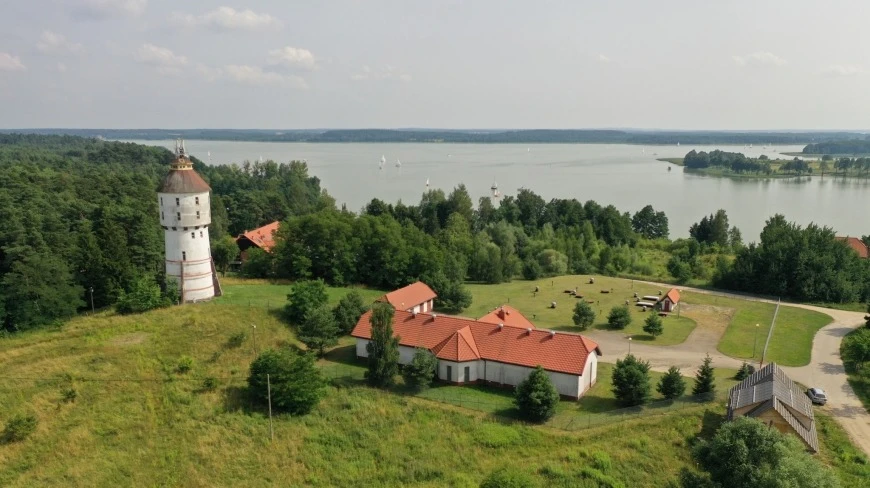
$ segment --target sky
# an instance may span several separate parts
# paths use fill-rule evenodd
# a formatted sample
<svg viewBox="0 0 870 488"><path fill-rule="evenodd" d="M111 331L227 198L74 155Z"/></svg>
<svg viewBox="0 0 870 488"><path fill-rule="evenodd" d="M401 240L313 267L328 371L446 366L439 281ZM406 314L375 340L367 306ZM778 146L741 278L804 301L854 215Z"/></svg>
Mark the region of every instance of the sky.
<svg viewBox="0 0 870 488"><path fill-rule="evenodd" d="M870 7L863 1L826 1L792 0L701 2L696 0L438 1L321 1L5 0L0 8L0 128L251 128L274 129L339 128L632 128L704 130L827 129L870 130Z"/></svg>

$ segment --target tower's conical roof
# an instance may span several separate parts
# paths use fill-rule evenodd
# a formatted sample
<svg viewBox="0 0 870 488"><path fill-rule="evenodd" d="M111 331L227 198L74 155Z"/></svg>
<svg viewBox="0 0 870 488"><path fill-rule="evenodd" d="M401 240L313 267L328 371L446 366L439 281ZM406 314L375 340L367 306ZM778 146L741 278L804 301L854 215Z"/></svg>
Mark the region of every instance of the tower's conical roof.
<svg viewBox="0 0 870 488"><path fill-rule="evenodd" d="M164 193L206 193L211 191L211 188L193 168L193 165L184 148L183 141L176 141L176 157L172 164L169 172L163 180L161 184L159 192Z"/></svg>

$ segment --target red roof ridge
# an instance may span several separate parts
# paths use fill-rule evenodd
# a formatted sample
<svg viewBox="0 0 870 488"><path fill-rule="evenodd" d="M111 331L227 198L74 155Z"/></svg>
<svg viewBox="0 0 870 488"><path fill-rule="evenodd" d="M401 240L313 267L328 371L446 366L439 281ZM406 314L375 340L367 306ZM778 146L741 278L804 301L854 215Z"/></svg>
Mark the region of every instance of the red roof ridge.
<svg viewBox="0 0 870 488"><path fill-rule="evenodd" d="M861 239L857 237L841 236L836 236L835 239L844 242L858 253L859 257L863 258L867 258L870 253L866 244Z"/></svg>
<svg viewBox="0 0 870 488"><path fill-rule="evenodd" d="M243 237L247 239L255 245L265 251L269 251L275 244L274 236L280 226L281 221L275 221L260 227L243 233L236 238L237 241Z"/></svg>

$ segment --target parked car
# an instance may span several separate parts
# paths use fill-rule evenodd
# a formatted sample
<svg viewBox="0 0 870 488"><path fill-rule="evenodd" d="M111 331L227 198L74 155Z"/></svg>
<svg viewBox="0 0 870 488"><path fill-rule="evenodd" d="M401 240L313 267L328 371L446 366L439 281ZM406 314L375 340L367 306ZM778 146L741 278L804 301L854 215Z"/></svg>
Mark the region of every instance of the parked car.
<svg viewBox="0 0 870 488"><path fill-rule="evenodd" d="M827 401L826 393L822 389L818 388L809 388L806 393L814 404L825 405Z"/></svg>

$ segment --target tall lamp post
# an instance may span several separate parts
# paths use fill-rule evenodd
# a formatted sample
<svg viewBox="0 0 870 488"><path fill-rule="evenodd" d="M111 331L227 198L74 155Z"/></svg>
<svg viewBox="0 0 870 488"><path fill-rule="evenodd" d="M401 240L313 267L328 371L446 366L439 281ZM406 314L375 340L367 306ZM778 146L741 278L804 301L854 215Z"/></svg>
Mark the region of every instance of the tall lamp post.
<svg viewBox="0 0 870 488"><path fill-rule="evenodd" d="M93 294L94 290L93 286L91 286L89 287L90 297L90 301L92 310L92 314L95 313L94 299Z"/></svg>
<svg viewBox="0 0 870 488"><path fill-rule="evenodd" d="M757 335L759 328L759 324L756 324L755 327L754 341L753 352L753 359L755 358L757 345Z"/></svg>
<svg viewBox="0 0 870 488"><path fill-rule="evenodd" d="M628 353L630 356L631 352L631 349L632 337L629 337L628 340Z"/></svg>

